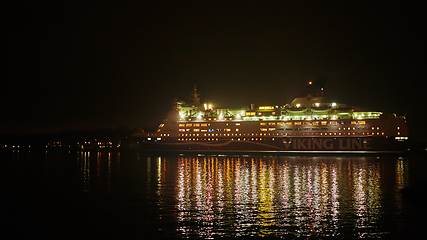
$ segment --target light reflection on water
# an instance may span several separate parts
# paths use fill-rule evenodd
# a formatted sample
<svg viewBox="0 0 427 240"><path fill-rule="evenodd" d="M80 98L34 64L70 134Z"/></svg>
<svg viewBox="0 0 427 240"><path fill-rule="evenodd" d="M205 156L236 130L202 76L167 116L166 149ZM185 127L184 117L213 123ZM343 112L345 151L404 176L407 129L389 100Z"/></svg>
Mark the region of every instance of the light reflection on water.
<svg viewBox="0 0 427 240"><path fill-rule="evenodd" d="M16 182L5 196L9 196L11 204L20 199L40 199L36 204L26 200L24 204L15 204L15 209L36 209L41 202L46 207L35 214L27 214L23 219L30 217L34 222L39 215L55 215L55 220L45 222L44 226L62 221L76 231L86 225L115 233L118 239L123 232L132 232L142 239L151 239L160 236L166 238L214 238L243 236L293 238L334 238L347 239L404 236L408 232L418 231L422 235L426 220L420 221L427 213L424 201L402 201L399 190L426 178L424 173L425 165L422 160L392 157L356 157L316 156L308 157L286 156L277 157L243 156L193 156L146 155L133 152L82 152L73 153L37 152L3 154L2 169L7 169L2 176L5 183L12 180ZM60 209L68 209L67 214L61 214L52 204Z"/></svg>
<svg viewBox="0 0 427 240"><path fill-rule="evenodd" d="M382 178L380 162L365 158L305 157L270 157L266 158L216 157L179 157L176 184L176 204L178 227L177 231L184 236L209 238L217 236L283 236L290 235L294 237L317 236L339 237L344 235L349 237L366 237L375 238L388 233L381 224L383 201L381 189ZM403 187L406 175L404 164L401 160L397 162L396 179L396 189ZM159 174L166 171L159 167ZM353 230L355 236L347 236ZM400 199L396 199L398 208ZM166 166L159 161L159 166Z"/></svg>

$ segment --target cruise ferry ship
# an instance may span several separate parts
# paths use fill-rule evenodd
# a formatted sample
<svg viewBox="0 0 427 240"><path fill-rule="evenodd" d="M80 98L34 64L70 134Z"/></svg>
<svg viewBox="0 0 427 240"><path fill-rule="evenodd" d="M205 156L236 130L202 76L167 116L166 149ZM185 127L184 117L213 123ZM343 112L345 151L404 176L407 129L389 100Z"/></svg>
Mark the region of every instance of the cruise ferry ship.
<svg viewBox="0 0 427 240"><path fill-rule="evenodd" d="M142 145L145 150L162 151L195 152L199 153L208 152L214 153L229 152L243 153L264 152L287 153L397 153L405 151L405 143L408 138L408 130L405 117L376 111L370 111L340 103L326 101L323 95L323 86L310 81L304 94L296 98L290 104L269 106L256 106L252 104L247 108L215 108L208 104L201 104L199 96L195 86L192 95L192 104L175 101L173 108L159 126L155 133L144 133L140 136Z"/></svg>

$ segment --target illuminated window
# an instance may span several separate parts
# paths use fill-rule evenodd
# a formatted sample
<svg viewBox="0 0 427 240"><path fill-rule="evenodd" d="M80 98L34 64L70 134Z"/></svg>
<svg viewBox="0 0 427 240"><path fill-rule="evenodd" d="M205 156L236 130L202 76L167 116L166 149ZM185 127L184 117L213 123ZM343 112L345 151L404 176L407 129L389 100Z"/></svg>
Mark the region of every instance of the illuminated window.
<svg viewBox="0 0 427 240"><path fill-rule="evenodd" d="M200 129L193 129L194 132L200 132Z"/></svg>
<svg viewBox="0 0 427 240"><path fill-rule="evenodd" d="M276 125L276 123L274 122L269 122L268 125Z"/></svg>
<svg viewBox="0 0 427 240"><path fill-rule="evenodd" d="M236 127L236 131L239 131L238 127L237 129Z"/></svg>
<svg viewBox="0 0 427 240"><path fill-rule="evenodd" d="M235 125L240 125L240 123L236 123Z"/></svg>
<svg viewBox="0 0 427 240"><path fill-rule="evenodd" d="M337 125L337 121L331 121L330 124L333 125Z"/></svg>
<svg viewBox="0 0 427 240"><path fill-rule="evenodd" d="M191 122L190 124L186 124L186 127L191 127L192 126Z"/></svg>
<svg viewBox="0 0 427 240"><path fill-rule="evenodd" d="M259 110L274 110L274 107L272 106L261 106L260 105Z"/></svg>
<svg viewBox="0 0 427 240"><path fill-rule="evenodd" d="M224 131L228 131L227 132L231 131L231 129L224 129Z"/></svg>
<svg viewBox="0 0 427 240"><path fill-rule="evenodd" d="M295 125L301 125L301 122L295 122Z"/></svg>
<svg viewBox="0 0 427 240"><path fill-rule="evenodd" d="M179 132L185 132L185 129L179 129Z"/></svg>
<svg viewBox="0 0 427 240"><path fill-rule="evenodd" d="M201 129L201 132L207 132L207 129Z"/></svg>
<svg viewBox="0 0 427 240"><path fill-rule="evenodd" d="M280 125L284 125L284 122L278 122L277 125L279 126Z"/></svg>
<svg viewBox="0 0 427 240"><path fill-rule="evenodd" d="M186 131L190 131L190 129L186 129Z"/></svg>
<svg viewBox="0 0 427 240"><path fill-rule="evenodd" d="M196 127L200 127L200 124L198 123L196 123L192 126Z"/></svg>
<svg viewBox="0 0 427 240"><path fill-rule="evenodd" d="M208 126L207 123L202 123L201 126L204 127Z"/></svg>
<svg viewBox="0 0 427 240"><path fill-rule="evenodd" d="M366 124L365 121L359 121L356 123L361 124Z"/></svg>
<svg viewBox="0 0 427 240"><path fill-rule="evenodd" d="M327 125L327 121L321 121L321 125Z"/></svg>
<svg viewBox="0 0 427 240"><path fill-rule="evenodd" d="M291 122L286 122L286 125L293 125L293 123Z"/></svg>
<svg viewBox="0 0 427 240"><path fill-rule="evenodd" d="M262 126L268 125L266 124L268 123L263 122L259 124Z"/></svg>
<svg viewBox="0 0 427 240"><path fill-rule="evenodd" d="M356 121L351 121L351 124L356 124Z"/></svg>
<svg viewBox="0 0 427 240"><path fill-rule="evenodd" d="M179 127L185 127L185 124L179 124Z"/></svg>
<svg viewBox="0 0 427 240"><path fill-rule="evenodd" d="M263 131L267 131L267 128L262 128L259 130Z"/></svg>
<svg viewBox="0 0 427 240"><path fill-rule="evenodd" d="M311 123L309 122L305 122L302 124L307 125L311 125Z"/></svg>
<svg viewBox="0 0 427 240"><path fill-rule="evenodd" d="M275 128L269 128L269 131L275 131Z"/></svg>
<svg viewBox="0 0 427 240"><path fill-rule="evenodd" d="M319 123L320 122L316 121L311 124L315 125L319 125Z"/></svg>

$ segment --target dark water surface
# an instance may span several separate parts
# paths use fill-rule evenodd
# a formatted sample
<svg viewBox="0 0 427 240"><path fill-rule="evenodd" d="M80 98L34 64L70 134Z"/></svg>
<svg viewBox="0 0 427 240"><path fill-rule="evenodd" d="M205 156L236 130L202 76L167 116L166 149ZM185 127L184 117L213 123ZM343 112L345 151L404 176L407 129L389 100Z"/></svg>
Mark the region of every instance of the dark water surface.
<svg viewBox="0 0 427 240"><path fill-rule="evenodd" d="M389 239L412 238L423 238L426 227L426 196L402 199L400 189L422 183L427 179L425 157L343 156L220 156L154 155L132 152L27 152L2 151L0 155L1 165L1 226L2 236L12 236L4 239L89 238L163 239L174 238L197 238L210 239L242 237L240 238L331 239L385 238Z"/></svg>

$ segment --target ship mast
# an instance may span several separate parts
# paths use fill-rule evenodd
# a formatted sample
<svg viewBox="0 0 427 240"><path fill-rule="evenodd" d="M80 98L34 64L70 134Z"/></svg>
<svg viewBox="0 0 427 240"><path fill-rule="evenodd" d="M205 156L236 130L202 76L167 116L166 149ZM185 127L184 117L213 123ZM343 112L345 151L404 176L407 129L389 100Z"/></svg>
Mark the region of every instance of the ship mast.
<svg viewBox="0 0 427 240"><path fill-rule="evenodd" d="M193 91L190 95L190 100L194 101L193 102L193 105L197 107L199 107L201 105L200 102L200 97L199 99L200 94L197 93L197 89L195 84L194 87Z"/></svg>

